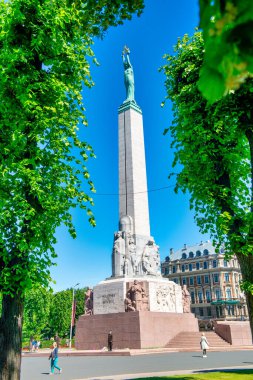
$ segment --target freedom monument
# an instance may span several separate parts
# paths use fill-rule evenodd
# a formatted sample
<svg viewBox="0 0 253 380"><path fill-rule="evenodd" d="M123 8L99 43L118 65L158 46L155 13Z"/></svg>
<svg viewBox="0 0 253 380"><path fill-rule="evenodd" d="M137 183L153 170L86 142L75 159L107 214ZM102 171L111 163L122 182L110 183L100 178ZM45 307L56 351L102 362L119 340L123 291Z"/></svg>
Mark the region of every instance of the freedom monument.
<svg viewBox="0 0 253 380"><path fill-rule="evenodd" d="M126 99L118 110L119 179L119 230L114 233L114 240L112 254L112 276L101 282L94 287L92 297L92 312L90 307L86 314L80 317L77 323L75 344L77 349L100 349L105 346L108 332L112 329L114 340L114 348L140 348L165 346L177 333L184 331L198 331L197 321L190 311L190 295L186 288L182 289L179 285L162 277L160 271L160 260L159 247L150 233L150 228L146 169L142 111L135 101L134 73L130 58L130 51L126 46L122 54L124 70L124 79L126 90ZM91 298L86 301L91 302Z"/></svg>

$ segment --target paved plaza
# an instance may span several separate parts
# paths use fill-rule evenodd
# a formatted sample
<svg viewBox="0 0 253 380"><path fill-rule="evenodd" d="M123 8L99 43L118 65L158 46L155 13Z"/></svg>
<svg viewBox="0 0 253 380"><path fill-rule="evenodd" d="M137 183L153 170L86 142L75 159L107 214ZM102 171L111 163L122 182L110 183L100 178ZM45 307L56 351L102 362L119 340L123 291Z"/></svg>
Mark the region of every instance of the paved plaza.
<svg viewBox="0 0 253 380"><path fill-rule="evenodd" d="M179 374L209 370L236 369L244 368L253 369L253 350L246 351L216 352L209 352L207 358L202 358L201 352L178 352L162 353L128 356L65 356L59 357L59 364L63 370L62 374L51 376L49 377L64 380L97 380L101 379L120 380L132 379L136 377L146 377L158 375L162 376L175 374ZM22 369L21 380L30 380L35 379L37 380L46 379L49 373L50 362L46 356L43 357L31 356L22 357Z"/></svg>

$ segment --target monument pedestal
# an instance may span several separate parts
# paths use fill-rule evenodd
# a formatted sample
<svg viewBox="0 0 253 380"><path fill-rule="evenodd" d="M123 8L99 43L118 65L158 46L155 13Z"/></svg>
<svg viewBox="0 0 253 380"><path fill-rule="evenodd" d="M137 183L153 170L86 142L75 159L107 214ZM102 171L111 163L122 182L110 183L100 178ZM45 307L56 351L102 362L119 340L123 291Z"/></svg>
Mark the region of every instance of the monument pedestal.
<svg viewBox="0 0 253 380"><path fill-rule="evenodd" d="M198 332L198 322L192 313L171 313L144 311L136 311L130 312L103 314L87 316L89 315L80 316L77 322L76 330L75 345L76 349L97 350L107 347L107 339L108 333L111 329L113 333L113 349L125 349L123 348L136 349L158 347L163 347L180 332Z"/></svg>
<svg viewBox="0 0 253 380"><path fill-rule="evenodd" d="M170 280L159 277L147 276L130 278L126 277L122 278L113 278L100 282L94 289L93 299L94 315L86 315L80 316L76 326L76 330L75 345L77 349L97 350L107 346L107 339L108 333L111 329L113 333L113 348L123 349L124 348L135 349L157 347L163 347L180 332L198 332L198 322L192 313L183 313L182 288ZM131 306L129 309L129 302Z"/></svg>
<svg viewBox="0 0 253 380"><path fill-rule="evenodd" d="M127 309L127 300L132 301L137 311L173 312L179 313L183 313L182 296L182 288L178 285L168 279L157 276L143 276L141 277L125 277L113 278L102 281L94 287L93 294L93 310L95 315L100 314L104 314L125 312ZM126 298L129 292L131 300ZM137 283L137 289L135 292L135 287L134 283Z"/></svg>

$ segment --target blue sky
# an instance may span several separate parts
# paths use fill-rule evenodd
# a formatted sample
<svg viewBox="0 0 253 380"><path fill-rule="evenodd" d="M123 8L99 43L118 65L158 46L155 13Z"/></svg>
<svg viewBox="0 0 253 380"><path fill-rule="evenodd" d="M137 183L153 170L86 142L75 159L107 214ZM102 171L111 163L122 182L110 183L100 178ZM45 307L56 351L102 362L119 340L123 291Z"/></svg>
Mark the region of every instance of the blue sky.
<svg viewBox="0 0 253 380"><path fill-rule="evenodd" d="M208 235L201 235L194 221L194 215L189 209L189 196L181 194L175 194L173 190L175 179L168 180L168 175L171 170L173 155L170 145L170 135L163 136L163 131L170 125L172 118L171 105L168 101L163 109L160 105L165 98L164 75L158 72L158 68L164 64L163 54L172 53L178 37L194 33L194 29L198 24L198 2L194 0L146 0L142 16L108 31L103 40L95 40L94 50L100 66L92 66L91 70L95 86L91 89L85 89L83 95L89 126L80 131L80 137L89 142L94 148L97 158L88 161L88 168L97 191L93 197L95 204L93 209L98 227L92 228L87 221L86 215L81 210L74 210L73 218L77 231L77 239L72 239L63 225L58 229L56 250L58 254L57 266L52 268L52 276L56 283L53 287L55 291L63 290L78 283L82 286L93 286L111 275L111 255L114 232L118 230L118 195L118 179L117 110L125 98L125 92L121 52L125 44L131 49L130 59L134 68L135 82L135 98L143 112L148 187L149 191L149 201L151 232L160 248L161 260L168 254L170 248L179 249L184 243L191 245L200 241L209 239ZM172 187L158 191L150 191L168 186Z"/></svg>

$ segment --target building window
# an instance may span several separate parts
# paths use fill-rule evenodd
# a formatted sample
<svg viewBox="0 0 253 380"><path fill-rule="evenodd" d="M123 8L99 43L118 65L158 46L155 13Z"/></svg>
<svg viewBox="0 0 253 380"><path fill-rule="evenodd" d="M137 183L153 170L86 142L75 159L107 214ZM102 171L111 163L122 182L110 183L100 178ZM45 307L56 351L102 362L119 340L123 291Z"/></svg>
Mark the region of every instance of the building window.
<svg viewBox="0 0 253 380"><path fill-rule="evenodd" d="M190 262L189 267L189 271L192 271L192 264Z"/></svg>
<svg viewBox="0 0 253 380"><path fill-rule="evenodd" d="M194 253L193 252L189 252L189 258L193 258L194 257Z"/></svg>
<svg viewBox="0 0 253 380"><path fill-rule="evenodd" d="M203 268L204 266L204 269L208 269L208 262L206 260L203 264L204 264Z"/></svg>
<svg viewBox="0 0 253 380"><path fill-rule="evenodd" d="M206 248L203 252L206 257L209 253L209 252Z"/></svg>
<svg viewBox="0 0 253 380"><path fill-rule="evenodd" d="M234 310L234 306L232 305L227 305L227 312L229 316L234 316L235 314Z"/></svg>
<svg viewBox="0 0 253 380"><path fill-rule="evenodd" d="M224 267L228 267L228 263L227 260L223 260L223 265Z"/></svg>
<svg viewBox="0 0 253 380"><path fill-rule="evenodd" d="M198 300L201 304L203 301L203 295L202 291L198 291Z"/></svg>
<svg viewBox="0 0 253 380"><path fill-rule="evenodd" d="M197 250L199 251L196 251L196 257L200 257L201 255L201 251Z"/></svg>
<svg viewBox="0 0 253 380"><path fill-rule="evenodd" d="M215 289L215 295L217 300L219 300L221 298L221 294L220 289Z"/></svg>
<svg viewBox="0 0 253 380"><path fill-rule="evenodd" d="M219 281L219 274L213 274L213 281L216 283L220 282Z"/></svg>
<svg viewBox="0 0 253 380"><path fill-rule="evenodd" d="M183 253L182 255L182 259L186 259L187 255L186 257L186 253Z"/></svg>
<svg viewBox="0 0 253 380"><path fill-rule="evenodd" d="M208 284L209 282L209 277L210 276L206 275L205 274L204 279L205 284Z"/></svg>
<svg viewBox="0 0 253 380"><path fill-rule="evenodd" d="M226 282L229 282L229 273L225 273L224 278Z"/></svg>
<svg viewBox="0 0 253 380"><path fill-rule="evenodd" d="M176 273L177 272L176 267L177 266L173 266L172 269L172 273Z"/></svg>
<svg viewBox="0 0 253 380"><path fill-rule="evenodd" d="M212 315L211 311L211 307L208 307L207 310L207 316L211 317Z"/></svg>
<svg viewBox="0 0 253 380"><path fill-rule="evenodd" d="M198 261L196 264L196 270L199 270L200 268L200 263Z"/></svg>
<svg viewBox="0 0 253 380"><path fill-rule="evenodd" d="M178 284L178 280L179 279L175 278L172 280L177 284Z"/></svg>
<svg viewBox="0 0 253 380"><path fill-rule="evenodd" d="M184 276L182 279L182 284L185 285L186 285L186 278Z"/></svg>
<svg viewBox="0 0 253 380"><path fill-rule="evenodd" d="M226 290L226 297L227 299L231 299L231 290L232 289L228 288Z"/></svg>
<svg viewBox="0 0 253 380"><path fill-rule="evenodd" d="M184 263L181 267L182 272L185 272L185 266Z"/></svg>
<svg viewBox="0 0 253 380"><path fill-rule="evenodd" d="M190 285L194 285L194 278L192 277L190 277L189 280Z"/></svg>
<svg viewBox="0 0 253 380"><path fill-rule="evenodd" d="M169 268L167 266L165 269L165 275L168 275L169 273Z"/></svg>
<svg viewBox="0 0 253 380"><path fill-rule="evenodd" d="M191 294L191 303L193 303L194 305L195 301L195 295L194 291L191 291L190 296Z"/></svg>
<svg viewBox="0 0 253 380"><path fill-rule="evenodd" d="M197 284L201 284L201 276L197 276Z"/></svg>
<svg viewBox="0 0 253 380"><path fill-rule="evenodd" d="M217 260L213 260L213 268L216 268L217 266Z"/></svg>
<svg viewBox="0 0 253 380"><path fill-rule="evenodd" d="M199 308L199 315L202 316L203 316L203 308Z"/></svg>
<svg viewBox="0 0 253 380"><path fill-rule="evenodd" d="M208 290L206 290L206 301L209 302L211 301L210 291Z"/></svg>

